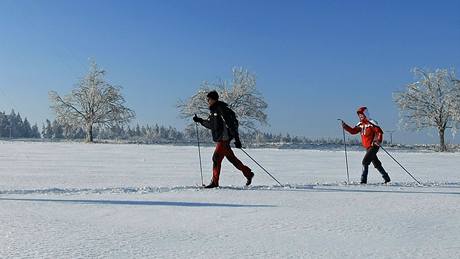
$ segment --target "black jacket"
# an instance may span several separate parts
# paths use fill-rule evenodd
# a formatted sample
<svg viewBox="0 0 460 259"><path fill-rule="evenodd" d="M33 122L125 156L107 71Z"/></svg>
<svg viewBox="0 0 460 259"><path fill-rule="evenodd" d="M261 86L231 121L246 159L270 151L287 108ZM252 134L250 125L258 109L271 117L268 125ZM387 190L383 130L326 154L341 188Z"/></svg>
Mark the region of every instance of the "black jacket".
<svg viewBox="0 0 460 259"><path fill-rule="evenodd" d="M239 140L238 127L238 123L235 123L234 119L234 112L230 109L226 103L219 101L210 107L210 113L209 117L200 123L205 127L211 129L212 133L213 141L218 142L224 140L230 141L234 138Z"/></svg>

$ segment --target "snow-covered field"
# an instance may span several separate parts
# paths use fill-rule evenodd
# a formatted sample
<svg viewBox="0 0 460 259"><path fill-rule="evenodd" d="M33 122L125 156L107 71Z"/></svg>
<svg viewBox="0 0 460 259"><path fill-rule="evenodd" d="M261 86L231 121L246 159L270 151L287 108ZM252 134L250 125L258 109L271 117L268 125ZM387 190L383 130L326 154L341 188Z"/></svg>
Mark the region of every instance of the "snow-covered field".
<svg viewBox="0 0 460 259"><path fill-rule="evenodd" d="M392 185L382 186L379 174L371 167L368 186L345 185L346 175L343 152L330 151L257 149L247 151L283 183L291 185L283 188L279 187L240 151L235 149L236 154L256 172L252 188L243 188L245 178L225 160L219 189L208 190L195 188L201 184L196 147L177 147L173 146L3 142L0 146L0 258L243 258L247 257L268 258L460 258L460 153L393 153L425 186L416 186L410 177L382 151L378 154L393 180ZM350 176L355 183L359 179L363 152L349 152ZM203 148L202 152L205 182L209 183L212 148Z"/></svg>

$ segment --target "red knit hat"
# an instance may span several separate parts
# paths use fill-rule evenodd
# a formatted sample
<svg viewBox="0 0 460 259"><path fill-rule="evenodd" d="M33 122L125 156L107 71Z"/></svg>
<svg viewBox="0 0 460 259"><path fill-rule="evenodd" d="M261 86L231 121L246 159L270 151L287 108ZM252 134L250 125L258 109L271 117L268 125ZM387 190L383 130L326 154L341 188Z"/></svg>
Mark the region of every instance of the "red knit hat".
<svg viewBox="0 0 460 259"><path fill-rule="evenodd" d="M369 119L370 118L369 113L367 107L363 107L365 106L358 108L357 113L357 114L361 114L365 116L365 117Z"/></svg>

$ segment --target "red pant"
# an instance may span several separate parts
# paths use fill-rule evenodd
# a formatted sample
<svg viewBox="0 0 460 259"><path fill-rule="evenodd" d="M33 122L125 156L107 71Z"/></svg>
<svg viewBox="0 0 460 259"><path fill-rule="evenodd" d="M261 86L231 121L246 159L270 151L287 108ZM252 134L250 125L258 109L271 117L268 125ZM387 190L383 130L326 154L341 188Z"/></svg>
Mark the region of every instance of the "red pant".
<svg viewBox="0 0 460 259"><path fill-rule="evenodd" d="M219 179L222 161L225 156L235 167L241 171L246 178L250 177L254 173L252 173L250 168L244 165L234 154L230 146L230 141L221 141L217 142L215 150L213 156L213 175L212 182L217 184L219 183Z"/></svg>

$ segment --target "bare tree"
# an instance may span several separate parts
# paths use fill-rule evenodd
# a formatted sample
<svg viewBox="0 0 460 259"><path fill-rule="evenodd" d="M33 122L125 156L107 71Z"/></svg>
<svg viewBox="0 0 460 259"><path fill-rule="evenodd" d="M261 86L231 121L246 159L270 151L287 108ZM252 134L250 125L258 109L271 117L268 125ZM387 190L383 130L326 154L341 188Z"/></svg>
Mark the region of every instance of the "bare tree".
<svg viewBox="0 0 460 259"><path fill-rule="evenodd" d="M455 73L446 69L438 69L434 71L427 71L422 69L414 68L413 70L416 80L416 82L407 85L405 91L394 93L393 97L400 110L401 123L403 127L414 130L419 130L427 128L436 128L439 134L440 148L441 151L446 151L445 138L445 130L451 128L455 132L457 128L460 117L459 113L460 91L459 92L460 85L455 77Z"/></svg>
<svg viewBox="0 0 460 259"><path fill-rule="evenodd" d="M453 76L453 80L454 88L457 90L454 90L454 95L452 96L453 106L453 118L456 123L454 128L454 132L455 134L457 130L460 123L460 80L456 78L455 79L455 75Z"/></svg>
<svg viewBox="0 0 460 259"><path fill-rule="evenodd" d="M238 118L240 126L248 130L257 130L257 124L267 125L267 115L265 111L268 106L263 97L256 89L256 76L243 68L232 68L233 78L231 82L220 80L214 83L204 82L196 93L188 99L184 101L179 101L177 107L180 113L180 118L189 119L195 114L202 116L207 116L209 109L207 105L206 98L207 93L212 90L217 90L222 101L226 102L229 106L236 114Z"/></svg>
<svg viewBox="0 0 460 259"><path fill-rule="evenodd" d="M125 124L135 117L135 112L125 106L125 100L121 93L121 87L117 86L113 86L106 82L104 78L105 74L104 70L98 68L97 64L93 62L87 75L83 78L72 92L64 97L59 96L56 91L51 91L49 95L51 102L51 108L56 112L57 120L61 123L79 127L83 126L86 131L86 138L87 142L93 142L93 126L97 125L103 127L111 127Z"/></svg>

